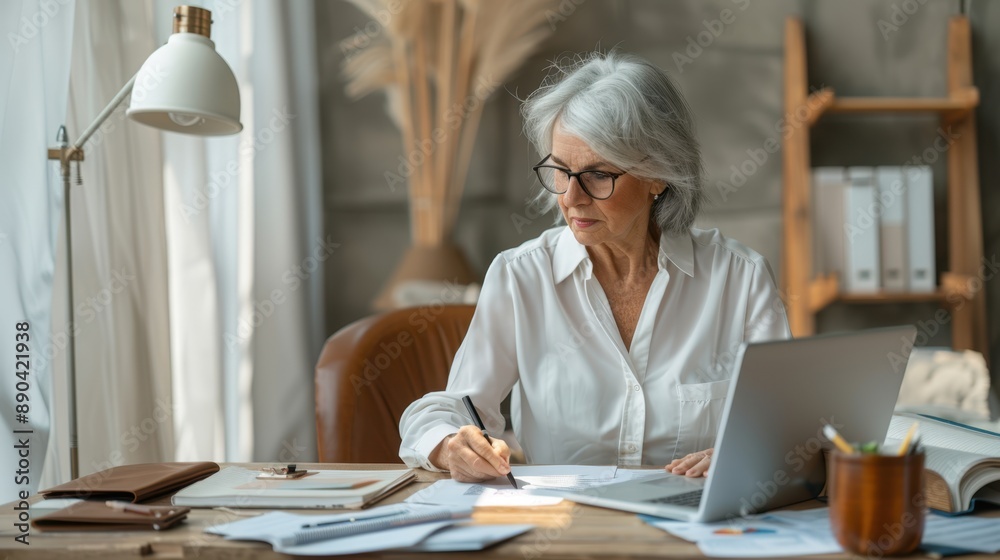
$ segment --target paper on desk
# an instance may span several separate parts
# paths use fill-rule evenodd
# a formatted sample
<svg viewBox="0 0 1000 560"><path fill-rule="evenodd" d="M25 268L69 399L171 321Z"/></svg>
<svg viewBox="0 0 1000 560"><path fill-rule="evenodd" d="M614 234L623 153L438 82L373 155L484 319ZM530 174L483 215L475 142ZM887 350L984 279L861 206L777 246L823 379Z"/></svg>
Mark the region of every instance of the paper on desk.
<svg viewBox="0 0 1000 560"><path fill-rule="evenodd" d="M463 483L452 480L440 480L408 497L405 503L440 505L462 507L522 507L555 505L562 501L562 497L540 496L525 488L515 489L511 488L508 481L504 479L504 483L490 482L477 484Z"/></svg>
<svg viewBox="0 0 1000 560"><path fill-rule="evenodd" d="M615 482L617 468L612 466L544 465L516 465L511 468L520 488L531 490L543 489L547 490L576 491Z"/></svg>
<svg viewBox="0 0 1000 560"><path fill-rule="evenodd" d="M292 555L313 556L356 554L390 549L411 547L415 546L436 532L456 523L456 519L407 526L380 531L376 533L368 533L288 547L274 547L274 551Z"/></svg>
<svg viewBox="0 0 1000 560"><path fill-rule="evenodd" d="M562 501L560 492L569 492L616 482L615 478L616 466L533 465L529 466L515 465L511 468L518 485L518 489L511 488L509 481L504 477L480 483L463 483L452 480L440 480L408 497L405 502L468 507L524 507L554 505Z"/></svg>
<svg viewBox="0 0 1000 560"><path fill-rule="evenodd" d="M206 528L205 532L226 537L231 540L260 540L266 542L299 529L306 523L327 523L354 520L359 520L391 515L411 513L420 506L412 506L408 504L393 504L365 510L323 515L303 515L277 511L249 518L240 519L235 521Z"/></svg>
<svg viewBox="0 0 1000 560"><path fill-rule="evenodd" d="M713 523L700 523L663 520L646 516L640 516L648 523L686 540L693 541L706 556L721 557L773 557L833 553L842 550L830 530L827 507L812 510L790 511L739 518ZM757 532L742 532L748 530Z"/></svg>
<svg viewBox="0 0 1000 560"><path fill-rule="evenodd" d="M998 519L970 516L953 517L930 514L926 519L923 544L930 544L984 553L995 553L1000 552L1000 535Z"/></svg>
<svg viewBox="0 0 1000 560"><path fill-rule="evenodd" d="M354 554L391 549L404 549L410 551L457 551L480 550L492 544L515 536L531 529L532 525L466 525L451 526L462 520L452 520L420 524L322 541L301 545L284 547L277 545L281 536L297 531L306 523L316 523L370 518L389 513L407 512L424 507L418 504L395 504L369 510L330 515L300 515L278 511L207 528L206 532L223 536L228 540L248 540L269 542L276 552L298 555L333 555Z"/></svg>
<svg viewBox="0 0 1000 560"><path fill-rule="evenodd" d="M449 520L402 527L378 532L377 538L373 538L373 534L365 534L312 543L293 547L275 548L274 551L292 555L315 556L357 554L383 550L394 550L418 552L475 551L481 550L497 542L511 538L532 529L533 525L455 525L456 520Z"/></svg>
<svg viewBox="0 0 1000 560"><path fill-rule="evenodd" d="M534 528L534 525L526 524L513 524L509 525L480 525L454 526L435 532L415 546L404 549L406 551L436 552L457 551L472 551L481 550L495 543L512 538Z"/></svg>

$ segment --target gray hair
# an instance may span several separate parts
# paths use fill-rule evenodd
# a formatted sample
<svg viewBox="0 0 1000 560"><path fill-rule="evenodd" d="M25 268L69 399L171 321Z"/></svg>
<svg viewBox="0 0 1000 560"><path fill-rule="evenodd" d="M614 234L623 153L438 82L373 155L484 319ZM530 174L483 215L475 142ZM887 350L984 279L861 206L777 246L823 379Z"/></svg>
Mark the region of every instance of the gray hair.
<svg viewBox="0 0 1000 560"><path fill-rule="evenodd" d="M525 100L522 106L525 133L541 156L551 152L553 130L558 121L563 130L583 140L599 156L636 177L664 182L668 188L653 202L650 219L664 232L681 233L690 229L703 201L701 153L695 134L691 111L674 82L665 72L640 57L612 52L594 53L563 62L554 62L540 87ZM547 211L556 206L556 197L542 188L535 201Z"/></svg>

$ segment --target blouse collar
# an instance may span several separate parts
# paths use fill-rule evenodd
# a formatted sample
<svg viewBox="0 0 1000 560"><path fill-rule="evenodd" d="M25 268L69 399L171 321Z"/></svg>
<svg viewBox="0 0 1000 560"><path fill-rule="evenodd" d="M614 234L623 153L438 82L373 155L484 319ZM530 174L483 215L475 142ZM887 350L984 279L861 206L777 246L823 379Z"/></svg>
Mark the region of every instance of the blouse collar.
<svg viewBox="0 0 1000 560"><path fill-rule="evenodd" d="M584 246L578 242L568 226L564 226L558 237L553 257L553 265L554 279L556 284L560 283L572 274L580 265L586 265L586 271L588 278L593 267L589 255ZM689 233L671 234L665 232L661 234L658 258L658 269L664 270L669 262L688 276L693 277L694 269L693 243Z"/></svg>

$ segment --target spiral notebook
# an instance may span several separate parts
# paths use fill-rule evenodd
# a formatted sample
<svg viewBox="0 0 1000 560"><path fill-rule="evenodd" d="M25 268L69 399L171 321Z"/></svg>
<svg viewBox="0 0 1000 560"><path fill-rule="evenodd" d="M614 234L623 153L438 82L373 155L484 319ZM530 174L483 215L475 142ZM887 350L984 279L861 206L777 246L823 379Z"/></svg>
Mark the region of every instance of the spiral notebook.
<svg viewBox="0 0 1000 560"><path fill-rule="evenodd" d="M416 477L412 470L320 470L308 477L277 482L256 480L261 471L237 467L227 467L219 472L176 493L172 498L172 503L179 506L202 507L269 508L335 508L352 509L366 507L408 484Z"/></svg>

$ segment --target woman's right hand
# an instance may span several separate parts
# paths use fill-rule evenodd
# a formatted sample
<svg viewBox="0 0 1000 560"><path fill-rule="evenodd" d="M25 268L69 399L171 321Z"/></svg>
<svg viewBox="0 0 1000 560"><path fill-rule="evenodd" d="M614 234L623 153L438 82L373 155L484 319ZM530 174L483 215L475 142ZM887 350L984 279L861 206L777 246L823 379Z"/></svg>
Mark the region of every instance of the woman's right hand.
<svg viewBox="0 0 1000 560"><path fill-rule="evenodd" d="M478 482L507 475L510 471L509 459L511 451L505 441L498 438L492 438L492 445L475 425L465 425L457 432L446 437L434 450L429 457L430 462L439 468L450 471L452 478L460 482Z"/></svg>

